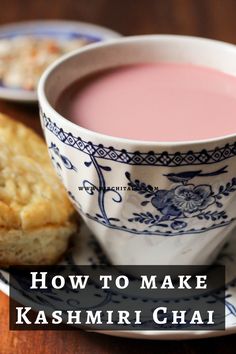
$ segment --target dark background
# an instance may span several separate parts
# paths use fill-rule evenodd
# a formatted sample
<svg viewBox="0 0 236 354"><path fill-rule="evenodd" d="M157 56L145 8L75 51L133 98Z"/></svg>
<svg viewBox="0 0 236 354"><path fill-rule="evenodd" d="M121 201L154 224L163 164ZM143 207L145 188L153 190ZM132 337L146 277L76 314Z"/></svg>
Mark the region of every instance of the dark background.
<svg viewBox="0 0 236 354"><path fill-rule="evenodd" d="M156 33L165 33L201 36L236 43L236 0L4 0L0 0L0 24L10 22L34 19L69 19L90 22L109 27L125 35ZM146 341L123 339L82 332L38 331L27 332L8 331L8 298L0 292L0 354L32 354L76 353L83 354L127 354L150 354L154 353L161 354L235 354L236 335L212 339L188 341ZM40 130L37 108L0 101L0 111L10 114L14 118L22 121L39 132Z"/></svg>
<svg viewBox="0 0 236 354"><path fill-rule="evenodd" d="M30 19L38 19L42 18L56 19L60 18L90 22L109 27L126 35L157 33L169 33L191 35L208 37L235 43L236 37L235 27L236 15L236 0L54 0L5 0L1 2L0 22L2 23Z"/></svg>

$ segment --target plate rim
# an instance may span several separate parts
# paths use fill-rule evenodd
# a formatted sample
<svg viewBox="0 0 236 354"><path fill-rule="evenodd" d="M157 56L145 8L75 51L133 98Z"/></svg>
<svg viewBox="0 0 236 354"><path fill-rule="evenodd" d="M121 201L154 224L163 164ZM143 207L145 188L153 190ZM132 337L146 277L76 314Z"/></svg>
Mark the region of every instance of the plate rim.
<svg viewBox="0 0 236 354"><path fill-rule="evenodd" d="M124 338L137 339L144 340L142 339L151 340L169 340L173 341L184 340L191 340L211 338L231 335L236 333L236 324L230 327L229 327L224 330L200 331L189 330L185 331L170 331L166 330L156 331L146 331L136 330L132 331L128 330L86 330L86 332L102 334L115 337ZM9 286L0 279L0 289L6 296L10 297L9 290Z"/></svg>
<svg viewBox="0 0 236 354"><path fill-rule="evenodd" d="M236 321L235 323L227 327L223 330L206 330L202 331L192 330L180 330L182 331L174 330L154 330L156 331L148 330L103 330L85 330L88 332L103 334L116 337L131 338L136 339L159 340L191 340L208 338L224 336L229 335L236 334ZM0 289L6 296L10 297L9 284L4 283L4 280L0 278ZM0 272L8 271L0 268ZM227 287L230 287L231 280L227 285ZM83 230L82 226L80 230Z"/></svg>

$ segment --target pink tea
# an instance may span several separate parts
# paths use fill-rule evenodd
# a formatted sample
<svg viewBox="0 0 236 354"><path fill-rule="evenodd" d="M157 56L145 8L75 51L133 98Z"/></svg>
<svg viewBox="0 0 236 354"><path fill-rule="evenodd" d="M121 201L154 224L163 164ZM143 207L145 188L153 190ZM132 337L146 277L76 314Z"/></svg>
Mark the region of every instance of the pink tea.
<svg viewBox="0 0 236 354"><path fill-rule="evenodd" d="M205 139L236 133L236 77L213 69L189 64L165 63L144 63L114 68L100 72L80 80L73 84L64 91L59 98L56 107L57 111L70 120L81 126L90 130L112 136L133 139L151 141L183 141Z"/></svg>

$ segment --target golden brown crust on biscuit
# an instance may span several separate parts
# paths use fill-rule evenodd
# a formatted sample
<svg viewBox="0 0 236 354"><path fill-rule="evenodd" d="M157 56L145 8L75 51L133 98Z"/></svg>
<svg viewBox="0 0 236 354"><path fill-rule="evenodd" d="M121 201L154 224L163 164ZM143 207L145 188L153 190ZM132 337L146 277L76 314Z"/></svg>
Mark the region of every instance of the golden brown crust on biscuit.
<svg viewBox="0 0 236 354"><path fill-rule="evenodd" d="M72 217L74 210L61 183L55 173L51 164L48 154L46 145L43 140L30 129L0 113L0 265L5 266L21 264L54 264L65 251L67 247L70 235L74 233L76 229L76 224Z"/></svg>
<svg viewBox="0 0 236 354"><path fill-rule="evenodd" d="M18 230L6 230L0 229L0 267L7 267L11 265L30 265L34 264L39 265L50 265L56 263L64 253L66 250L70 236L75 232L76 226L68 223L63 226L49 226L28 231Z"/></svg>
<svg viewBox="0 0 236 354"><path fill-rule="evenodd" d="M4 115L0 114L0 226L9 229L13 228L27 230L52 224L62 225L68 220L69 216L73 213L73 209L64 189L54 172L49 158L46 146L42 139L34 133L31 129L27 128L22 124L14 121Z"/></svg>

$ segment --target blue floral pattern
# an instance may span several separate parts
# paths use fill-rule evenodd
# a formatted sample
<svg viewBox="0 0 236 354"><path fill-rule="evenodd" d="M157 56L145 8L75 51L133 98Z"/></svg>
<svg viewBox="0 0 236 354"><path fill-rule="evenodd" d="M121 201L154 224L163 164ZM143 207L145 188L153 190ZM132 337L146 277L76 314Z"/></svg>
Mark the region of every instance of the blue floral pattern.
<svg viewBox="0 0 236 354"><path fill-rule="evenodd" d="M65 156L61 154L59 149L55 143L51 142L51 144L49 147L49 151L51 151L51 158L53 162L56 161L55 157L57 156L60 160L66 169L73 170L76 172L77 172L77 169L70 160L70 159ZM58 161L54 163L57 170L59 169L60 171L62 168L60 162L59 163Z"/></svg>
<svg viewBox="0 0 236 354"><path fill-rule="evenodd" d="M200 210L204 210L210 205L214 203L215 201L211 187L208 185L200 185L196 186L192 185L188 185L184 186L179 186L174 190L174 194L173 203L176 207L179 210L183 213L189 213L191 214Z"/></svg>
<svg viewBox="0 0 236 354"><path fill-rule="evenodd" d="M192 183L186 184L186 181L178 182L177 186L169 190L163 189L158 189L139 181L137 179L133 181L129 172L126 172L126 177L128 180L128 185L134 189L138 193L144 195L145 200L140 203L144 207L150 203L157 211L159 213L154 215L151 211L139 213L133 213L133 216L129 218L129 222L134 222L143 223L151 227L158 226L164 228L170 227L174 230L183 230L187 228L190 221L194 218L216 221L217 220L225 220L229 218L224 210L219 211L217 210L208 210L209 206L214 206L218 209L223 208L223 204L219 201L223 196L227 196L236 191L236 178L234 178L225 186L220 186L219 191L215 194L210 185L204 184L195 185Z"/></svg>
<svg viewBox="0 0 236 354"><path fill-rule="evenodd" d="M184 186L179 186L169 191L165 190L161 190L157 191L155 196L151 200L152 205L164 215L171 216L179 216L184 215L186 216L205 209L209 206L215 202L215 198L213 197L213 193L211 187L207 185L200 185L196 186L192 185L186 185Z"/></svg>

